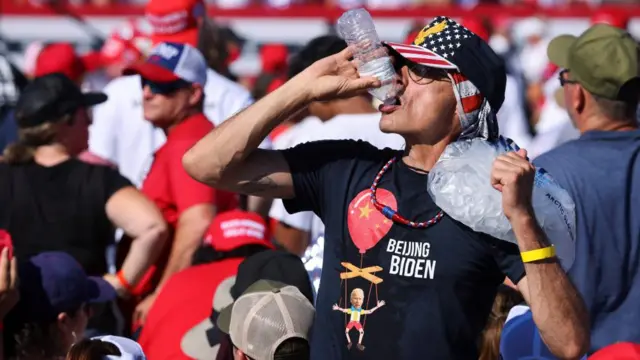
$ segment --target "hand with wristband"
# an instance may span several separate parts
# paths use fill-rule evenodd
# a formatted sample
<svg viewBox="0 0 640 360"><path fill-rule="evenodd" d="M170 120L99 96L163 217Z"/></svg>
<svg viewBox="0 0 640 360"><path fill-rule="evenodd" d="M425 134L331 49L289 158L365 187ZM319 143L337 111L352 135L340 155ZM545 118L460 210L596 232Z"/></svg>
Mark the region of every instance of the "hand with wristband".
<svg viewBox="0 0 640 360"><path fill-rule="evenodd" d="M509 152L498 157L494 163L491 176L491 183L494 188L502 192L502 204L505 215L510 222L518 218L535 217L533 210L532 201L533 184L535 175L535 167L528 161L526 150L521 149L516 152ZM530 249L527 247L523 249L522 245L519 243L523 262L527 263L539 261L551 258L555 258L555 249L547 243L545 246Z"/></svg>
<svg viewBox="0 0 640 360"><path fill-rule="evenodd" d="M537 222L532 205L532 196L535 172L534 166L528 161L526 150L499 155L494 162L491 174L491 185L502 193L502 205L504 213L511 224L517 241L526 274L516 285L529 305L542 339L552 352L562 358L579 358L589 349L589 320L584 301L560 265L555 255L555 249L550 243L545 233Z"/></svg>
<svg viewBox="0 0 640 360"><path fill-rule="evenodd" d="M103 276L103 279L113 286L117 293L119 298L127 298L132 295L135 295L135 286L130 283L125 276L123 271L119 270L116 274L107 274Z"/></svg>

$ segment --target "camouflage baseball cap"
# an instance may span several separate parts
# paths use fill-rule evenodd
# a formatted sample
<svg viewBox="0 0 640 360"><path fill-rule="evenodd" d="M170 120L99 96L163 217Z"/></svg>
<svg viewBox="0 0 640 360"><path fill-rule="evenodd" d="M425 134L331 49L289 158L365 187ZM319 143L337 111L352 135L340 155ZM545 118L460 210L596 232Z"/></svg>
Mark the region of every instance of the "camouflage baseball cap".
<svg viewBox="0 0 640 360"><path fill-rule="evenodd" d="M583 87L591 93L609 99L614 100L619 98L621 88L630 81L640 76L639 57L639 46L629 33L621 29L605 24L596 24L577 37L570 35L562 35L555 38L550 42L547 51L548 56L551 62L560 67L569 70L569 78L576 81Z"/></svg>

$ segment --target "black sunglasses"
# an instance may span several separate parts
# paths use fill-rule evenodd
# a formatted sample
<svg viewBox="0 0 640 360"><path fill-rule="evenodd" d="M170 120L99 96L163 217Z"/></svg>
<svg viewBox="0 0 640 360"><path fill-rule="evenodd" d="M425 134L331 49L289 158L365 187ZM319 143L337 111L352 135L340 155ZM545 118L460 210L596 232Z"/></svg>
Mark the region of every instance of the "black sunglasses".
<svg viewBox="0 0 640 360"><path fill-rule="evenodd" d="M565 87L563 86L566 84L575 84L579 83L577 81L568 79L568 75L569 71L568 69L563 69L559 74L559 79L561 86Z"/></svg>
<svg viewBox="0 0 640 360"><path fill-rule="evenodd" d="M417 64L415 63L399 57L396 57L394 63L394 70L400 75L402 67L407 66L409 70L409 77L415 82L419 84L427 84L437 80L439 81L448 79L447 70Z"/></svg>
<svg viewBox="0 0 640 360"><path fill-rule="evenodd" d="M174 81L166 82L159 82L148 80L150 79L141 78L141 85L143 89L148 86L151 92L155 94L165 95L169 95L181 89L187 88L191 86L192 84L184 80L179 79Z"/></svg>

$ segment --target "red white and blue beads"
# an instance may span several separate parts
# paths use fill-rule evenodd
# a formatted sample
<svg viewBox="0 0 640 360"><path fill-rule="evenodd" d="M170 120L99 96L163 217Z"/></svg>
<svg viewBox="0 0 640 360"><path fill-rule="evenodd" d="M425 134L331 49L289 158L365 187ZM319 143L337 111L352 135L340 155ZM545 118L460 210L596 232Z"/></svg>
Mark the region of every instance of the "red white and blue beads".
<svg viewBox="0 0 640 360"><path fill-rule="evenodd" d="M380 179L397 159L396 157L391 159L384 165L375 178L373 183L370 188L370 199L375 208L383 214L387 218L395 222L415 228L427 228L439 222L443 218L444 214L441 210L432 218L430 220L422 222L413 222L400 215L397 211L386 205L379 202L376 197L376 192Z"/></svg>

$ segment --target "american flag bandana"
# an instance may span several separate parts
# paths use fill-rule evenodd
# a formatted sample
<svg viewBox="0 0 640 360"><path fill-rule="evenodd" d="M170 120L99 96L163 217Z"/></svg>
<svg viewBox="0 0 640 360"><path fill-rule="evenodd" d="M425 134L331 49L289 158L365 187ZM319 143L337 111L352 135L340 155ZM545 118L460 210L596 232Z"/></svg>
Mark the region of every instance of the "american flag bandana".
<svg viewBox="0 0 640 360"><path fill-rule="evenodd" d="M456 72L452 73L448 73L457 102L458 114L460 119L462 130L460 139L482 138L486 140L493 140L498 132L496 116L489 103L472 82L466 78L463 74Z"/></svg>
<svg viewBox="0 0 640 360"><path fill-rule="evenodd" d="M385 44L406 59L414 63L426 66L448 70L458 105L458 111L462 127L461 139L466 139L479 137L488 140L495 140L498 135L498 127L495 114L488 100L482 95L478 89L461 71L459 67L464 61L466 65L475 60L466 58L462 51L466 47L477 46L478 36L463 26L448 17L440 16L435 18L419 32L411 45L387 42Z"/></svg>

